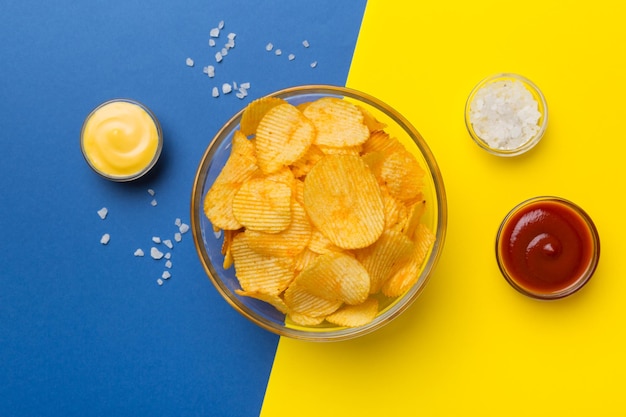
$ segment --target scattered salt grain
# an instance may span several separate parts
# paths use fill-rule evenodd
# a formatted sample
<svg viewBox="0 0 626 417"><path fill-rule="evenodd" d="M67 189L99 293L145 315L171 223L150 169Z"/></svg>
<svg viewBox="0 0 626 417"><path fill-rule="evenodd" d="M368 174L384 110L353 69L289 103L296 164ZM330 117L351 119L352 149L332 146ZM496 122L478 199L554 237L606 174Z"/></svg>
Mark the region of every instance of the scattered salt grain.
<svg viewBox="0 0 626 417"><path fill-rule="evenodd" d="M213 87L212 90L212 96L216 98L219 97L219 89L217 87Z"/></svg>
<svg viewBox="0 0 626 417"><path fill-rule="evenodd" d="M179 228L180 233L183 234L189 231L189 225L188 225L184 223L183 222Z"/></svg>
<svg viewBox="0 0 626 417"><path fill-rule="evenodd" d="M227 36L227 38L230 40L234 40L236 36L236 34L231 32L231 34L230 32Z"/></svg>
<svg viewBox="0 0 626 417"><path fill-rule="evenodd" d="M224 28L225 24L223 20L219 22L218 25L218 29L220 29L220 30Z"/></svg>
<svg viewBox="0 0 626 417"><path fill-rule="evenodd" d="M221 52L217 52L215 55L215 59L217 63L221 62L223 58Z"/></svg>
<svg viewBox="0 0 626 417"><path fill-rule="evenodd" d="M152 237L152 239L153 242L158 244L161 243L161 238L157 236Z"/></svg>
<svg viewBox="0 0 626 417"><path fill-rule="evenodd" d="M165 271L163 272L161 277L165 280L169 279L171 277L171 273L169 271Z"/></svg>
<svg viewBox="0 0 626 417"><path fill-rule="evenodd" d="M310 67L312 68L316 68L318 64L318 62L317 61L313 61L312 63L311 61Z"/></svg>
<svg viewBox="0 0 626 417"><path fill-rule="evenodd" d="M149 195L153 196L155 195L155 191L153 189L149 189L147 190L148 194L151 194Z"/></svg>
<svg viewBox="0 0 626 417"><path fill-rule="evenodd" d="M215 67L211 65L207 66L207 75L212 78L213 77L215 76Z"/></svg>
<svg viewBox="0 0 626 417"><path fill-rule="evenodd" d="M221 49L221 52L220 52L223 57L228 55L228 49L224 47L224 48Z"/></svg>
<svg viewBox="0 0 626 417"><path fill-rule="evenodd" d="M279 56L282 55L282 50L280 49L276 49L275 51L275 55Z"/></svg>
<svg viewBox="0 0 626 417"><path fill-rule="evenodd" d="M225 94L229 94L232 90L232 86L230 84L226 83L225 82L222 86L222 93Z"/></svg>
<svg viewBox="0 0 626 417"><path fill-rule="evenodd" d="M295 55L293 54L289 54L288 57L289 60L292 61L295 59Z"/></svg>
<svg viewBox="0 0 626 417"><path fill-rule="evenodd" d="M181 233L178 233L178 232L174 234L174 240L177 242L181 242L182 238L182 237Z"/></svg>
<svg viewBox="0 0 626 417"><path fill-rule="evenodd" d="M156 199L153 199L150 204L154 207L154 206L158 206L156 205L158 204Z"/></svg>
<svg viewBox="0 0 626 417"><path fill-rule="evenodd" d="M272 43L268 43L265 48L268 52L272 50L273 49L273 45Z"/></svg>
<svg viewBox="0 0 626 417"><path fill-rule="evenodd" d="M186 61L186 65L190 67L193 67L194 66L194 62L193 59L189 58L187 58Z"/></svg>
<svg viewBox="0 0 626 417"><path fill-rule="evenodd" d="M143 257L144 255L144 251L142 249L138 248L134 253L134 256L139 257Z"/></svg>
<svg viewBox="0 0 626 417"><path fill-rule="evenodd" d="M156 280L159 286L162 286L163 284L163 280L160 278Z"/></svg>
<svg viewBox="0 0 626 417"><path fill-rule="evenodd" d="M530 91L518 80L494 81L486 85L477 92L470 106L470 121L477 135L487 143L490 147L505 150L510 150L518 148L536 135L539 130L538 124L541 114L538 109L538 104Z"/></svg>
<svg viewBox="0 0 626 417"><path fill-rule="evenodd" d="M169 252L165 254L164 257L166 260L167 260L171 259L171 252L170 254Z"/></svg>
<svg viewBox="0 0 626 417"><path fill-rule="evenodd" d="M219 37L220 31L220 29L218 28L214 28L210 30L210 35L212 38L216 38Z"/></svg>
<svg viewBox="0 0 626 417"><path fill-rule="evenodd" d="M210 47L214 47L216 44L215 40L213 39L209 39L209 43L208 41Z"/></svg>
<svg viewBox="0 0 626 417"><path fill-rule="evenodd" d="M247 90L248 88L249 90L251 85L250 82L245 82L240 84L240 88L243 88Z"/></svg>
<svg viewBox="0 0 626 417"><path fill-rule="evenodd" d="M167 260L165 263L165 267L169 269L173 268L172 267L172 263L171 260Z"/></svg>
<svg viewBox="0 0 626 417"><path fill-rule="evenodd" d="M173 244L171 240L167 239L165 241L164 239L162 243L170 249L174 248L173 247Z"/></svg>
<svg viewBox="0 0 626 417"><path fill-rule="evenodd" d="M306 48L308 48L310 45L308 41L309 40L303 40L302 45Z"/></svg>
<svg viewBox="0 0 626 417"><path fill-rule="evenodd" d="M97 211L97 212L100 218L104 220L106 217L108 213L108 209L105 207L104 207Z"/></svg>
<svg viewBox="0 0 626 417"><path fill-rule="evenodd" d="M182 223L181 219L180 218L176 218L174 223L176 227L180 227Z"/></svg>
<svg viewBox="0 0 626 417"><path fill-rule="evenodd" d="M105 233L101 238L100 243L104 245L107 245L109 243L110 239L110 235L107 233Z"/></svg>
<svg viewBox="0 0 626 417"><path fill-rule="evenodd" d="M234 39L229 39L227 43L225 44L225 48L230 49L234 48L235 46L235 44Z"/></svg>
<svg viewBox="0 0 626 417"><path fill-rule="evenodd" d="M156 248L154 247L152 247L150 252L153 259L158 260L163 258L164 254Z"/></svg>

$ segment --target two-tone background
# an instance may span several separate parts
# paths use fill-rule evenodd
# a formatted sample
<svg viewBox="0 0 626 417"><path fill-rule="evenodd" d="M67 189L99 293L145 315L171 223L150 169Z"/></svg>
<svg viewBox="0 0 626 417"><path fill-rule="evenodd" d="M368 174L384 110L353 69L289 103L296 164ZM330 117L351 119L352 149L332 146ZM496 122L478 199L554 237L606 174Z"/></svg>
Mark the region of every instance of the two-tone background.
<svg viewBox="0 0 626 417"><path fill-rule="evenodd" d="M624 6L612 1L568 5L533 0L520 4L483 0L472 2L303 1L299 2L202 0L146 2L138 0L58 2L4 0L0 10L0 416L331 416L418 415L559 416L624 415L626 268L623 253L626 226L623 213L625 63ZM189 225L191 185L199 159L217 128L251 100L287 86L310 83L346 85L375 95L403 113L425 137L439 163L448 194L449 222L444 253L426 290L407 313L378 332L353 341L322 345L279 338L252 325L224 302L203 273L189 232L171 251L171 278L158 286L164 263L132 255L138 247L149 253L153 236L169 238L177 231L176 218ZM500 276L494 258L494 238L501 219L518 201L547 193L576 201L594 218L602 241L600 266L587 287L569 299L539 303L517 294ZM471 88L482 78L496 72L517 72L533 80L544 91L549 107L549 130L539 146L524 156L506 160L489 155L472 143L464 127L463 108ZM160 120L165 136L163 155L154 173L137 183L118 184L105 181L89 170L80 153L78 138L83 119L99 103L115 97L133 98L150 107ZM212 97L213 86L249 82L248 98L241 100L232 93ZM218 64L214 58L234 32L236 44ZM225 25L211 47L209 32L223 21ZM207 65L215 66L215 78L202 73ZM110 212L103 221L96 212L104 206ZM103 233L112 235L109 245L99 244Z"/></svg>

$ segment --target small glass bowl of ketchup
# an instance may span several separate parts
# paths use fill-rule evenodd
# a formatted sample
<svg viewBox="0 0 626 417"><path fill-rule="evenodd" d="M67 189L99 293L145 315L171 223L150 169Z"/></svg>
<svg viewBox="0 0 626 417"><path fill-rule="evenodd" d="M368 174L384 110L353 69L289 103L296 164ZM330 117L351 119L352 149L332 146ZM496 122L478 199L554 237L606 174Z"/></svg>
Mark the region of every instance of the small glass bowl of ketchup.
<svg viewBox="0 0 626 417"><path fill-rule="evenodd" d="M496 241L496 256L498 265L506 280L517 290L523 294L534 298L547 300L563 298L576 292L586 284L596 270L600 253L600 242L597 230L593 222L586 212L572 202L559 197L541 196L524 201L512 209L504 219L498 231Z"/></svg>

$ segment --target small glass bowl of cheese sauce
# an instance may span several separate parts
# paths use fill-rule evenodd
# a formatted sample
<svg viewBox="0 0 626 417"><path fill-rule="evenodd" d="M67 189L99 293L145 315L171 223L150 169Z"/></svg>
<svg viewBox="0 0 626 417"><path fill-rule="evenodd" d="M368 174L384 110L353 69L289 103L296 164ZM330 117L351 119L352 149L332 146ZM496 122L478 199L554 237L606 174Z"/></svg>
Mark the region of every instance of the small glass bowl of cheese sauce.
<svg viewBox="0 0 626 417"><path fill-rule="evenodd" d="M138 179L147 173L156 163L160 156L163 144L163 137L161 128L157 118L146 106L136 101L128 99L115 99L103 103L94 109L86 118L83 124L80 137L81 150L88 164L96 173L109 180L123 182Z"/></svg>
<svg viewBox="0 0 626 417"><path fill-rule="evenodd" d="M541 196L526 200L514 207L503 220L497 234L496 243L496 256L499 268L507 281L522 294L538 299L548 300L562 298L572 294L584 286L593 275L599 262L600 250L600 241L597 229L589 215L575 203L559 197L549 196Z"/></svg>
<svg viewBox="0 0 626 417"><path fill-rule="evenodd" d="M533 148L541 139L546 131L548 119L548 107L544 96L540 89L531 81L525 77L512 73L500 73L488 77L479 82L470 93L465 106L465 121L468 132L474 141L482 148L492 154L507 157L519 155Z"/></svg>

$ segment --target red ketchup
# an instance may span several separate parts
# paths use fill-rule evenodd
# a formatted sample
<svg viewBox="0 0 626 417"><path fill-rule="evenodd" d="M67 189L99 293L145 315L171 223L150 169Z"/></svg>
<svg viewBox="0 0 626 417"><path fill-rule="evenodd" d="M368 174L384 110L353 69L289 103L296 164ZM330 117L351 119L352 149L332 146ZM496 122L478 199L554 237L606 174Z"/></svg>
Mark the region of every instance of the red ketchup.
<svg viewBox="0 0 626 417"><path fill-rule="evenodd" d="M589 216L575 204L557 197L538 197L526 201L514 208L503 221L497 236L496 253L498 264L504 276L511 285L523 294L542 299L562 298L579 290L593 274L598 263L600 246L597 230Z"/></svg>

